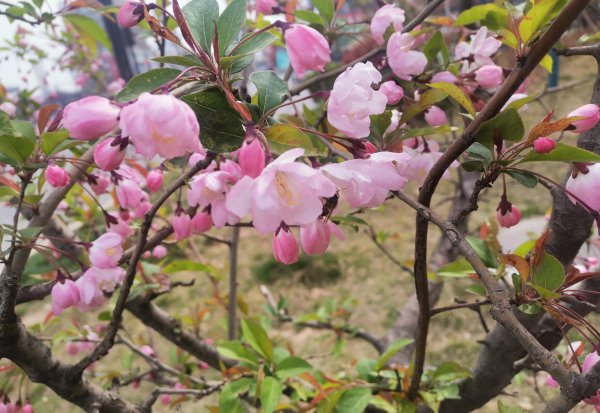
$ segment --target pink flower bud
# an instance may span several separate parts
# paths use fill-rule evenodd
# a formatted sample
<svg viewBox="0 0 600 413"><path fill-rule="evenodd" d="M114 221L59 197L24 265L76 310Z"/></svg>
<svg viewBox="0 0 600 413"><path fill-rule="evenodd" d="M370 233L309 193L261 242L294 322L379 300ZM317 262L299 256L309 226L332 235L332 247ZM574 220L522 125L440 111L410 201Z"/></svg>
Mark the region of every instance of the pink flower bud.
<svg viewBox="0 0 600 413"><path fill-rule="evenodd" d="M304 25L295 24L286 30L284 36L291 64L297 76L302 78L307 70L323 71L326 64L331 61L331 49L325 37L315 29Z"/></svg>
<svg viewBox="0 0 600 413"><path fill-rule="evenodd" d="M145 200L147 200L148 195L144 192L136 182L130 179L125 179L120 182L116 189L117 198L122 209L133 209L137 207Z"/></svg>
<svg viewBox="0 0 600 413"><path fill-rule="evenodd" d="M209 366L206 362L202 361L200 361L198 365L199 369L204 370L208 369L209 367Z"/></svg>
<svg viewBox="0 0 600 413"><path fill-rule="evenodd" d="M533 144L534 150L538 153L542 154L550 152L554 149L556 145L555 141L547 137L540 137L535 140Z"/></svg>
<svg viewBox="0 0 600 413"><path fill-rule="evenodd" d="M152 251L152 256L156 259L160 259L164 258L167 254L167 249L166 247L162 245L157 245L159 246L154 247Z"/></svg>
<svg viewBox="0 0 600 413"><path fill-rule="evenodd" d="M583 132L593 128L597 124L600 119L600 109L597 105L593 104L586 104L569 113L566 117L570 117L581 116L585 119L577 120L572 123L576 128L573 132Z"/></svg>
<svg viewBox="0 0 600 413"><path fill-rule="evenodd" d="M144 18L142 6L143 7L140 3L127 1L129 2L124 3L119 10L117 17L118 24L123 28L129 28L134 26Z"/></svg>
<svg viewBox="0 0 600 413"><path fill-rule="evenodd" d="M141 383L141 381L140 380L136 380L132 382L132 385L131 383L133 389L138 389L140 387Z"/></svg>
<svg viewBox="0 0 600 413"><path fill-rule="evenodd" d="M119 142L115 139L106 139L95 146L93 155L95 163L104 171L111 171L117 168L122 162L125 156L125 151L121 150Z"/></svg>
<svg viewBox="0 0 600 413"><path fill-rule="evenodd" d="M80 348L79 343L72 341L68 341L65 345L65 351L66 351L68 355L73 356L77 355L80 351Z"/></svg>
<svg viewBox="0 0 600 413"><path fill-rule="evenodd" d="M273 237L272 246L274 254L276 260L287 265L297 262L299 257L299 245L290 229L280 228Z"/></svg>
<svg viewBox="0 0 600 413"><path fill-rule="evenodd" d="M559 386L558 382L557 382L553 379L551 375L548 374L547 377L546 382L546 386L553 388L558 388Z"/></svg>
<svg viewBox="0 0 600 413"><path fill-rule="evenodd" d="M486 65L475 71L475 79L479 86L484 89L488 89L496 87L500 85L504 80L502 68L498 66L494 65Z"/></svg>
<svg viewBox="0 0 600 413"><path fill-rule="evenodd" d="M96 179L96 183L90 185L93 191L96 195L100 195L106 192L106 190L110 184L111 180L104 176L97 176Z"/></svg>
<svg viewBox="0 0 600 413"><path fill-rule="evenodd" d="M192 231L199 234L208 231L212 228L213 223L210 214L204 212L198 211L194 216L191 221Z"/></svg>
<svg viewBox="0 0 600 413"><path fill-rule="evenodd" d="M426 111L424 116L427 123L432 127L441 126L447 123L447 118L445 112L440 108L436 106L432 106Z"/></svg>
<svg viewBox="0 0 600 413"><path fill-rule="evenodd" d="M500 208L497 212L497 219L500 225L505 228L509 228L513 226L518 224L521 218L521 214L519 210L516 206L512 205L504 211Z"/></svg>
<svg viewBox="0 0 600 413"><path fill-rule="evenodd" d="M402 98L404 96L404 92L401 86L399 86L396 82L392 81L386 81L381 84L379 90L387 97L389 105L394 105L398 103Z"/></svg>
<svg viewBox="0 0 600 413"><path fill-rule="evenodd" d="M109 132L118 126L118 117L120 112L120 108L112 104L108 99L97 96L91 96L71 103L65 107L62 121L64 126L73 138L81 140L90 140L98 138Z"/></svg>
<svg viewBox="0 0 600 413"><path fill-rule="evenodd" d="M273 14L273 8L277 7L278 5L276 1L274 0L256 0L255 8L256 8L257 13L261 13L265 15L268 15Z"/></svg>
<svg viewBox="0 0 600 413"><path fill-rule="evenodd" d="M254 138L250 143L244 141L238 153L238 163L244 175L248 175L252 178L255 178L260 175L265 166L265 153L259 140Z"/></svg>
<svg viewBox="0 0 600 413"><path fill-rule="evenodd" d="M433 83L442 82L450 83L454 84L455 83L457 79L455 75L448 71L444 71L442 72L436 73L431 79L432 84Z"/></svg>
<svg viewBox="0 0 600 413"><path fill-rule="evenodd" d="M34 411L32 406L28 401L22 408L22 413L34 413Z"/></svg>
<svg viewBox="0 0 600 413"><path fill-rule="evenodd" d="M330 230L326 223L321 219L317 219L315 222L301 227L300 232L300 239L302 248L307 255L321 255L326 251L330 241Z"/></svg>
<svg viewBox="0 0 600 413"><path fill-rule="evenodd" d="M93 242L89 252L89 257L92 265L98 268L104 269L117 266L123 253L123 250L121 245L123 241L122 237L118 233L110 232L102 235Z"/></svg>
<svg viewBox="0 0 600 413"><path fill-rule="evenodd" d="M45 176L46 180L51 186L59 188L67 186L69 183L69 176L67 172L62 168L57 165L53 164L48 166L45 172Z"/></svg>
<svg viewBox="0 0 600 413"><path fill-rule="evenodd" d="M148 174L146 178L146 185L151 192L155 192L159 190L162 186L163 182L163 173L160 169L156 169L148 173Z"/></svg>
<svg viewBox="0 0 600 413"><path fill-rule="evenodd" d="M52 310L55 315L60 315L64 309L79 303L80 299L79 291L76 284L71 279L66 279L64 282L58 281L53 287L51 291L52 305Z"/></svg>
<svg viewBox="0 0 600 413"><path fill-rule="evenodd" d="M176 215L173 219L172 225L175 233L176 239L179 240L186 238L190 236L192 231L191 219L189 215L185 213L181 213L180 215Z"/></svg>
<svg viewBox="0 0 600 413"><path fill-rule="evenodd" d="M140 350L146 355L150 357L156 357L156 354L153 348L147 345L144 345L140 347Z"/></svg>
<svg viewBox="0 0 600 413"><path fill-rule="evenodd" d="M168 394L165 394L160 397L160 400L163 405L168 405L170 404L172 400L172 396Z"/></svg>

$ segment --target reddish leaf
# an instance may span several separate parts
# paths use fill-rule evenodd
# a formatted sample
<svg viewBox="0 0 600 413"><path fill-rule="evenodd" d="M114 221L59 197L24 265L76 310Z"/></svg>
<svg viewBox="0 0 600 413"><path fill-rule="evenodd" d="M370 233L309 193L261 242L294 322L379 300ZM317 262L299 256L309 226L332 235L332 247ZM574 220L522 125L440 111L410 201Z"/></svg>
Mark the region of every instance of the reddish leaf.
<svg viewBox="0 0 600 413"><path fill-rule="evenodd" d="M44 131L53 112L61 107L57 104L48 104L40 109L38 117L38 130L41 135Z"/></svg>

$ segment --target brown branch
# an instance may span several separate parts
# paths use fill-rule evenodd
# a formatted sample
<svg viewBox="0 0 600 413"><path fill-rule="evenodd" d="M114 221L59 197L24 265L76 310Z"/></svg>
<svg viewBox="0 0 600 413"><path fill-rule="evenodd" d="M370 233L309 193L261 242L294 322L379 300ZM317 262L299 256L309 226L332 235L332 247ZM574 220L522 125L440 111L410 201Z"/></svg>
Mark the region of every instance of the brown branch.
<svg viewBox="0 0 600 413"><path fill-rule="evenodd" d="M468 303L459 303L452 305L444 307L435 308L430 311L430 315L432 316L446 312L451 311L458 309L468 308L469 309L479 309L483 305L490 304L490 301L486 299L487 300Z"/></svg>
<svg viewBox="0 0 600 413"><path fill-rule="evenodd" d="M238 252L240 231L240 227L233 227L232 230L231 239L228 244L229 248L229 288L228 311L228 340L237 340L237 289L238 283L237 279L238 261Z"/></svg>
<svg viewBox="0 0 600 413"><path fill-rule="evenodd" d="M572 398L569 394L561 389L560 394L554 399L547 403L543 413L565 413L570 411L585 398L593 396L600 387L600 363L598 363L584 376L584 389L581 394L581 397Z"/></svg>

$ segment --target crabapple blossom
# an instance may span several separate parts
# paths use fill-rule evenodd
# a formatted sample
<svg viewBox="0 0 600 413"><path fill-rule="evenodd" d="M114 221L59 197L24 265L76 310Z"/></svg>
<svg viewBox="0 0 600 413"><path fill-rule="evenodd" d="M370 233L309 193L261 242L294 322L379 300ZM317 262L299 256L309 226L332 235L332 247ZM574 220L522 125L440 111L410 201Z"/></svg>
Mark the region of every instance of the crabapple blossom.
<svg viewBox="0 0 600 413"><path fill-rule="evenodd" d="M600 106L593 104L587 104L578 108L571 112L566 116L571 117L580 116L585 118L578 120L572 123L576 128L573 132L583 132L593 128L600 120Z"/></svg>
<svg viewBox="0 0 600 413"><path fill-rule="evenodd" d="M498 222L501 226L505 228L509 228L519 223L521 218L521 214L518 208L510 203L505 195L503 194L500 202L497 208L497 218Z"/></svg>
<svg viewBox="0 0 600 413"><path fill-rule="evenodd" d="M111 171L119 167L125 156L125 151L121 147L119 139L106 139L95 146L93 155L96 165L105 171Z"/></svg>
<svg viewBox="0 0 600 413"><path fill-rule="evenodd" d="M117 20L119 25L123 28L128 28L132 27L136 25L144 18L143 7L144 7L141 3L128 1L121 6L117 15Z"/></svg>
<svg viewBox="0 0 600 413"><path fill-rule="evenodd" d="M146 177L146 185L148 189L152 192L156 192L162 187L163 181L163 172L159 168L154 170L150 171Z"/></svg>
<svg viewBox="0 0 600 413"><path fill-rule="evenodd" d="M288 225L305 225L315 221L322 212L323 206L321 198L334 196L336 189L335 185L318 171L303 163L294 161L305 153L303 149L296 148L282 154L265 168L261 174L255 179L245 176L233 186L227 195L226 204L227 209L241 218L250 212L253 218L253 225L261 233L274 232L283 221Z"/></svg>
<svg viewBox="0 0 600 413"><path fill-rule="evenodd" d="M384 94L385 94L388 100L387 102L389 105L393 105L397 104L401 100L404 95L404 92L401 86L399 86L396 82L392 81L386 81L381 84L379 90Z"/></svg>
<svg viewBox="0 0 600 413"><path fill-rule="evenodd" d="M160 259L164 258L167 254L167 248L164 246L162 245L158 245L152 249L152 257L156 259Z"/></svg>
<svg viewBox="0 0 600 413"><path fill-rule="evenodd" d="M425 120L431 127L441 126L447 123L447 118L445 112L440 108L436 106L432 106L427 109L424 115Z"/></svg>
<svg viewBox="0 0 600 413"><path fill-rule="evenodd" d="M68 173L64 169L57 165L53 164L49 165L45 171L45 178L48 183L52 186L58 188L64 187L68 185L70 179Z"/></svg>
<svg viewBox="0 0 600 413"><path fill-rule="evenodd" d="M572 194L587 205L589 207L596 211L600 210L600 162L585 166L586 171L577 171L569 177L565 186L568 192L567 194L573 203L575 203L579 200L570 195Z"/></svg>
<svg viewBox="0 0 600 413"><path fill-rule="evenodd" d="M341 74L336 78L327 106L327 117L331 125L350 137L359 138L368 136L370 131L370 115L383 113L388 100L387 96L380 90L373 90L372 84L381 82L382 76L370 61L366 63L358 63Z"/></svg>
<svg viewBox="0 0 600 413"><path fill-rule="evenodd" d="M177 240L185 239L191 235L192 227L191 222L191 218L188 214L184 213L180 213L179 215L176 214L172 222L173 229Z"/></svg>
<svg viewBox="0 0 600 413"><path fill-rule="evenodd" d="M104 303L106 299L98 284L98 280L96 278L96 273L97 269L92 268L89 269L79 278L75 282L78 288L80 295L79 307L81 311L86 311L92 307L96 307Z"/></svg>
<svg viewBox="0 0 600 413"><path fill-rule="evenodd" d="M68 131L72 138L80 140L92 140L101 137L117 127L119 123L118 119L121 109L117 106L112 104L108 99L98 96L90 96L71 103L66 106L64 110L62 119L63 125Z"/></svg>
<svg viewBox="0 0 600 413"><path fill-rule="evenodd" d="M550 152L555 148L556 144L556 143L553 139L546 137L539 137L541 138L537 138L533 143L533 146L534 150L538 153L546 153Z"/></svg>
<svg viewBox="0 0 600 413"><path fill-rule="evenodd" d="M200 127L193 111L187 104L171 95L153 95L149 93L142 93L136 102L123 108L120 118L120 125L123 137L129 137L138 153L148 158L158 155L168 159L184 155L188 152L192 153L203 151L200 141Z"/></svg>
<svg viewBox="0 0 600 413"><path fill-rule="evenodd" d="M55 315L60 315L64 309L79 303L80 297L79 290L75 282L69 279L60 280L60 278L53 287L51 291L52 306L52 310Z"/></svg>
<svg viewBox="0 0 600 413"><path fill-rule="evenodd" d="M265 152L259 140L255 138L249 143L245 140L238 152L238 163L244 175L248 175L252 178L256 178L261 173L265 166Z"/></svg>
<svg viewBox="0 0 600 413"><path fill-rule="evenodd" d="M475 80L481 88L486 89L490 89L498 86L504 81L503 71L501 67L494 65L485 65L475 71Z"/></svg>
<svg viewBox="0 0 600 413"><path fill-rule="evenodd" d="M210 230L213 224L211 216L207 212L198 211L191 220L192 230L195 233L203 233Z"/></svg>
<svg viewBox="0 0 600 413"><path fill-rule="evenodd" d="M123 250L121 245L123 241L122 237L116 233L110 232L102 235L93 242L89 252L90 260L93 266L100 268L107 268L116 266L123 254Z"/></svg>
<svg viewBox="0 0 600 413"><path fill-rule="evenodd" d="M303 77L307 70L323 71L325 67L331 60L331 50L327 41L323 35L316 30L308 26L299 24L294 24L285 30L284 37L292 67L298 77Z"/></svg>
<svg viewBox="0 0 600 413"><path fill-rule="evenodd" d="M448 71L442 71L444 72L439 72L433 75L431 79L432 84L433 83L444 82L453 84L457 81L457 77L452 73Z"/></svg>
<svg viewBox="0 0 600 413"><path fill-rule="evenodd" d="M312 223L301 227L300 230L300 239L302 248L307 255L322 255L327 249L330 242L330 238L332 233L342 241L345 237L334 222L320 218Z"/></svg>
<svg viewBox="0 0 600 413"><path fill-rule="evenodd" d="M140 205L144 200L147 200L148 195L140 188L139 184L134 181L130 179L121 180L116 188L117 198L122 209L134 209Z"/></svg>
<svg viewBox="0 0 600 413"><path fill-rule="evenodd" d="M428 141L420 145L418 143L418 139L409 139L405 141L404 153L410 157L408 162L396 164L401 174L407 179L420 185L422 184L433 166L443 154L439 149L439 144L435 141ZM444 180L450 178L450 172L448 168L443 175ZM451 167L455 168L459 165L456 161L451 164Z"/></svg>
<svg viewBox="0 0 600 413"><path fill-rule="evenodd" d="M297 262L299 257L299 245L291 230L287 227L278 229L274 235L272 242L272 246L275 259L280 262L288 265Z"/></svg>
<svg viewBox="0 0 600 413"><path fill-rule="evenodd" d="M471 35L469 43L462 41L457 44L455 48L455 58L464 60L462 70L464 72L469 72L485 65L492 65L494 64L491 57L501 46L502 42L492 37L488 37L488 27L482 26L475 35Z"/></svg>
<svg viewBox="0 0 600 413"><path fill-rule="evenodd" d="M384 35L390 25L392 24L395 31L401 31L403 28L403 24L405 20L404 10L391 4L389 4L382 7L376 12L371 21L370 28L371 34L379 46L385 43Z"/></svg>
<svg viewBox="0 0 600 413"><path fill-rule="evenodd" d="M390 67L396 76L404 80L410 80L412 76L422 74L427 64L427 57L420 51L411 50L415 45L415 38L408 33L394 33L390 38L387 45L387 56Z"/></svg>
<svg viewBox="0 0 600 413"><path fill-rule="evenodd" d="M108 226L107 231L110 232L119 234L122 238L126 238L133 235L134 231L129 224L129 220L121 219L123 218L118 218L116 224L112 224Z"/></svg>
<svg viewBox="0 0 600 413"><path fill-rule="evenodd" d="M0 104L0 110L4 111L9 117L13 117L16 115L17 109L16 105L15 105L11 102L6 101Z"/></svg>
<svg viewBox="0 0 600 413"><path fill-rule="evenodd" d="M22 408L22 413L34 413L34 411L32 406L28 401Z"/></svg>
<svg viewBox="0 0 600 413"><path fill-rule="evenodd" d="M273 13L273 8L277 7L278 5L276 1L277 0L256 0L255 7L256 11L259 13L266 14L264 15L269 15Z"/></svg>
<svg viewBox="0 0 600 413"><path fill-rule="evenodd" d="M125 270L119 267L114 266L116 267L104 268L91 267L86 273L90 278L93 274L93 279L94 279L99 289L105 292L113 292L117 285L123 281L125 274Z"/></svg>

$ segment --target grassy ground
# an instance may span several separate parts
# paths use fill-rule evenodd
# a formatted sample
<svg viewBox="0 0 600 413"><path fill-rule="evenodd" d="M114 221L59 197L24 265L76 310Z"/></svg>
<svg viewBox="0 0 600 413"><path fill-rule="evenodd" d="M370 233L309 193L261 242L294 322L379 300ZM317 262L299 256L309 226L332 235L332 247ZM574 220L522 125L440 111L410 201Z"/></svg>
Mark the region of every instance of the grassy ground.
<svg viewBox="0 0 600 413"><path fill-rule="evenodd" d="M283 277L269 286L275 297L285 296L291 315L314 311L327 300L350 301L354 308L350 320L351 325L366 329L376 336L384 335L394 321L396 310L403 305L413 289L411 276L400 270L376 248L362 228L356 233L346 227L347 242L334 242L330 250L339 261L339 279L333 284L324 279L322 267L311 267L307 270ZM475 312L460 310L433 318L427 362L433 365L445 361L455 361L468 366L474 361L484 334ZM350 373L354 362L361 358L373 358L377 354L368 344L355 340L349 341L337 357L330 357L336 337L330 332L305 330L297 331L288 325L275 328L271 332L275 339L290 346L300 355L311 356L315 365L334 376ZM200 312L207 311L198 327L204 337L224 337L226 332L225 313L215 296L215 285L208 277L180 273L173 277L179 280L197 279L192 288L182 288L160 299L160 305L181 316L189 323ZM398 260L409 262L413 255L414 212L398 202L389 202L383 210L366 212L362 217L371 223L376 231L386 231L385 245ZM241 236L239 276L242 309L248 308L251 315L258 315L266 301L259 290L260 283L252 273L252 268L271 256L270 239L247 230ZM548 110L558 107L558 116L588 101L593 83L589 81L562 93L545 95L540 101L529 104L529 110L523 114L529 127L542 118ZM526 190L515 182L509 182L508 187L511 198L527 216L545 214L550 196L539 186L533 190ZM532 389L533 377L524 374L518 376L503 398L506 404L517 405L529 411L537 411L541 406L540 399ZM226 246L204 241L189 249L191 259L209 263L218 268L220 273L226 274ZM125 325L131 339L140 344L155 343L162 361L170 362L170 347L156 335L152 335L130 316L126 315ZM563 58L561 62L560 83L564 84L589 76L596 70L592 58ZM471 222L474 229L488 216L493 214L499 198L499 185L485 194L480 210L473 214ZM463 289L470 284L466 279L447 281L439 305L451 304L455 298L470 297ZM77 411L46 390L45 397L36 405L37 411ZM109 375L121 369L124 350L118 348L109 355L111 361L98 367L94 374L101 376ZM79 324L96 324L95 315L72 312L72 318ZM142 384L141 390L125 389L126 396L140 401L149 388ZM565 166L544 166L543 171L558 179L564 174ZM47 328L48 335L62 328L69 319L69 314ZM43 313L24 317L29 324L40 321L49 309L48 299ZM541 90L544 76L537 74L536 80L529 90ZM442 194L436 200L442 213L449 207ZM225 297L227 289L225 277L216 283ZM330 278L338 273L335 263L326 266ZM495 401L480 411L496 412ZM185 412L199 411L196 406L181 406ZM435 245L438 233L432 228L431 247ZM215 235L227 237L229 230L216 231ZM543 394L547 397L556 392L542 389ZM304 285L299 278L303 276L308 280ZM106 371L107 364L114 372ZM441 193L448 193L447 186ZM573 141L574 136L564 138Z"/></svg>

